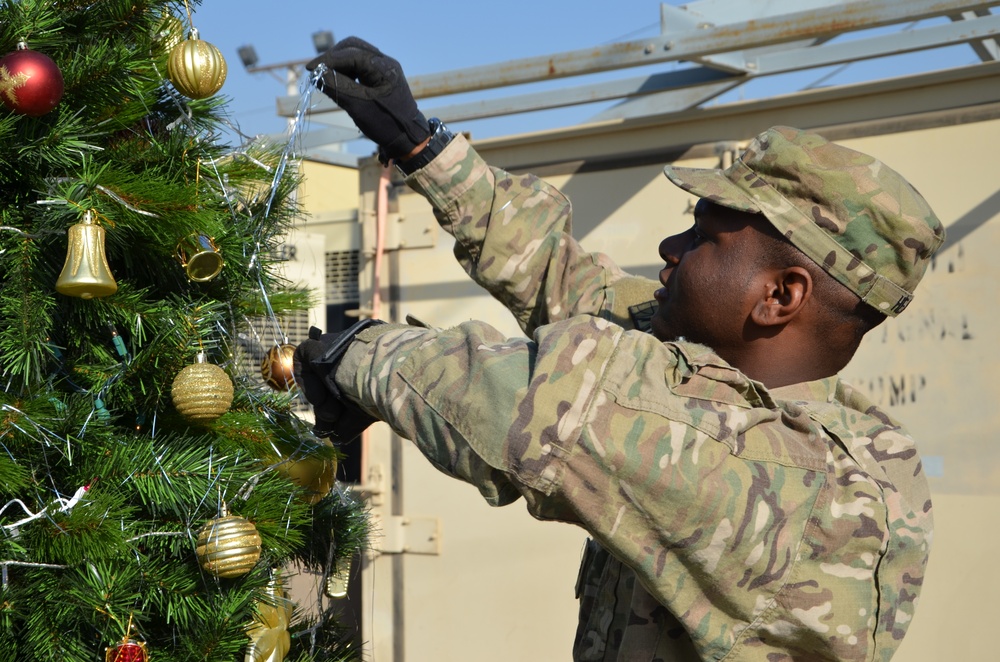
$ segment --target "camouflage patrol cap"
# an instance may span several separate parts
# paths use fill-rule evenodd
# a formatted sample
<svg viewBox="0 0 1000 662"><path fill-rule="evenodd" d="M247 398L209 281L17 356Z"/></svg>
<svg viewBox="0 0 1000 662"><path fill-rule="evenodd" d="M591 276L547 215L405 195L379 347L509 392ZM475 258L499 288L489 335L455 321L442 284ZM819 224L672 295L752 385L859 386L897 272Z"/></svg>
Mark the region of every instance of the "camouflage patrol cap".
<svg viewBox="0 0 1000 662"><path fill-rule="evenodd" d="M757 136L731 166L723 170L664 167L665 175L677 186L721 205L741 211L762 213L789 241L868 304L887 315L895 316L907 306L930 260L945 238L944 228L926 201L902 176L873 157L830 142L815 133L775 126Z"/></svg>

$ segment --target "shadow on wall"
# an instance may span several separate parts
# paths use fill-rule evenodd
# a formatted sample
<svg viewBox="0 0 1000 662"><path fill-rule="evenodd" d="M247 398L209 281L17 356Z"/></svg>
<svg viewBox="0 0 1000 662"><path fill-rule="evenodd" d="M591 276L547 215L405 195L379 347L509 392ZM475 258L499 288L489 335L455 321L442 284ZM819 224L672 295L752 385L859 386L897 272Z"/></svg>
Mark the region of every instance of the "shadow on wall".
<svg viewBox="0 0 1000 662"><path fill-rule="evenodd" d="M977 229L1000 214L1000 190L998 190L949 226L946 219L941 219L947 225L947 234L945 242L936 257L938 259Z"/></svg>

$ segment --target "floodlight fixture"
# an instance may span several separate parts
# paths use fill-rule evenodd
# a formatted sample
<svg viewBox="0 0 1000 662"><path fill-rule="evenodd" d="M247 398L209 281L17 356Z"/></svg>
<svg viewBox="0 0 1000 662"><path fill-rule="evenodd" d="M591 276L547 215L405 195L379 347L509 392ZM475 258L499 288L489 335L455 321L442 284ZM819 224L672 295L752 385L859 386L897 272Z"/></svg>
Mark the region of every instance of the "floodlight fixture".
<svg viewBox="0 0 1000 662"><path fill-rule="evenodd" d="M318 31L312 34L312 38L317 54L323 53L335 44L334 34L328 30L323 31Z"/></svg>
<svg viewBox="0 0 1000 662"><path fill-rule="evenodd" d="M250 44L241 46L237 49L241 61L244 67L249 69L253 67L258 63L259 59L255 49L255 48Z"/></svg>

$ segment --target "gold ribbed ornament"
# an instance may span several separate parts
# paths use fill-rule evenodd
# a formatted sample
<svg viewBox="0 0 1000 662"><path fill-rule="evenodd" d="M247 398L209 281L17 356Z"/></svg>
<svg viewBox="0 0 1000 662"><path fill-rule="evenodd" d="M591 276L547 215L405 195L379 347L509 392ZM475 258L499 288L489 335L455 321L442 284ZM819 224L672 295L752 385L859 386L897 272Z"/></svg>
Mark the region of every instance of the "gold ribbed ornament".
<svg viewBox="0 0 1000 662"><path fill-rule="evenodd" d="M227 74L226 61L217 47L210 43L199 39L197 30L192 30L190 38L179 43L170 53L167 65L168 77L176 89L183 94L193 99L200 99L208 97L219 91L224 84Z"/></svg>
<svg viewBox="0 0 1000 662"><path fill-rule="evenodd" d="M88 299L108 296L117 292L117 284L110 271L105 254L105 229L93 221L93 212L89 210L84 215L83 221L70 227L68 233L68 246L66 258L62 271L56 283L56 290L61 294Z"/></svg>
<svg viewBox="0 0 1000 662"><path fill-rule="evenodd" d="M236 515L224 515L206 522L198 531L196 553L202 568L206 571L220 578L235 578L246 574L255 566L261 555L261 539L254 525L244 518Z"/></svg>
<svg viewBox="0 0 1000 662"><path fill-rule="evenodd" d="M187 366L180 371L172 383L171 394L175 408L189 422L200 424L210 423L218 418L228 410L233 400L234 390L232 381L223 369L216 365L207 363L203 354L199 354L196 363Z"/></svg>

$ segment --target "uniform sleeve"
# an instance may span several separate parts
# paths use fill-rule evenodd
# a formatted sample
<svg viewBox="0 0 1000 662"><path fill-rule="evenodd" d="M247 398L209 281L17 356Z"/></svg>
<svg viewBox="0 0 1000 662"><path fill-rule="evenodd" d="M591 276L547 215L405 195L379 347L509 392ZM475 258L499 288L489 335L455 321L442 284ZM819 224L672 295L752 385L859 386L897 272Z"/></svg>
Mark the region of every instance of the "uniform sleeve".
<svg viewBox="0 0 1000 662"><path fill-rule="evenodd" d="M408 178L408 185L428 199L442 228L456 238L455 255L468 274L514 314L522 329L529 334L540 326L582 314L599 316L629 327L628 306L651 300L656 282L628 275L603 254L585 252L571 234L571 204L561 192L533 175L516 175L488 166L462 136L457 136L434 161Z"/></svg>
<svg viewBox="0 0 1000 662"><path fill-rule="evenodd" d="M584 316L542 329L536 339L507 339L486 323L469 322L445 331L419 328L388 331L369 341L355 340L337 369L337 384L347 396L415 444L438 469L476 486L489 503L499 506L529 495L529 503L541 503L556 489L561 464L579 438L585 415L596 395L602 371L624 330L599 318ZM569 511L549 511L545 516L575 521Z"/></svg>

